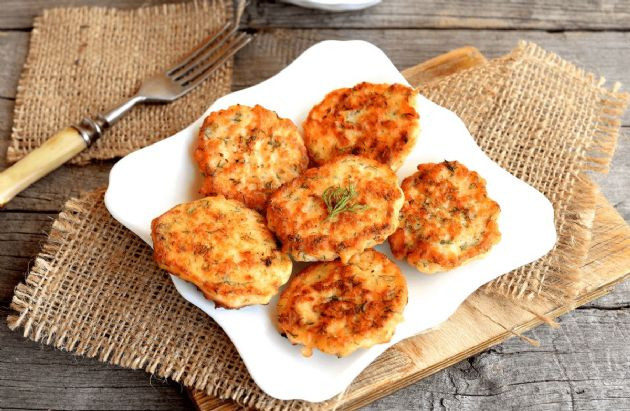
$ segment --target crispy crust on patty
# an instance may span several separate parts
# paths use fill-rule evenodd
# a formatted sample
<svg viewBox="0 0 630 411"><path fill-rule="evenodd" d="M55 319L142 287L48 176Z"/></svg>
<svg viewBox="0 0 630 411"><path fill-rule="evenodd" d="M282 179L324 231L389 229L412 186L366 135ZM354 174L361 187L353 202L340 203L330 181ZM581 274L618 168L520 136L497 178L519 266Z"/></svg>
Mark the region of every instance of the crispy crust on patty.
<svg viewBox="0 0 630 411"><path fill-rule="evenodd" d="M354 156L344 156L318 168L309 169L301 176L283 186L271 196L267 210L267 221L269 227L281 241L283 251L290 253L296 261L330 261L339 257L343 262L347 262L351 256L384 241L398 226L398 215L404 200L402 192L397 182L397 177L389 167L370 159ZM332 216L325 201L325 191L330 188L353 190L357 194L349 200L350 210L344 211Z"/></svg>
<svg viewBox="0 0 630 411"><path fill-rule="evenodd" d="M406 281L399 268L382 254L370 249L352 257L347 265L337 261L314 264L295 276L280 296L277 307L277 325L281 332L285 334L291 343L304 345L302 352L305 356L311 356L312 348L341 357L347 355L360 348L367 348L376 344L388 342L394 333L396 325L403 320L402 314L408 298Z"/></svg>
<svg viewBox="0 0 630 411"><path fill-rule="evenodd" d="M241 202L226 199L222 196L216 196L178 205L152 221L152 236L154 248L154 258L160 267L177 276L196 285L203 293L205 297L215 302L217 306L228 308L237 308L254 304L267 304L271 298L289 278L292 268L292 263L289 257L278 250L274 237L266 227L262 216L255 211L248 209Z"/></svg>
<svg viewBox="0 0 630 411"><path fill-rule="evenodd" d="M499 205L487 196L484 179L477 173L468 169L456 161L438 163L418 164L418 172L406 178L401 185L405 195L405 203L401 211L399 228L389 239L391 250L396 258L405 259L423 273L432 273L449 270L482 256L490 250L501 238L497 222L500 211Z"/></svg>
<svg viewBox="0 0 630 411"><path fill-rule="evenodd" d="M395 171L399 168L415 144L419 131L419 116L416 110L417 90L400 84L377 84L362 82L351 88L343 88L332 91L318 104L312 108L303 126L305 143L310 157L315 163L321 165L340 155L350 154L368 157L389 165Z"/></svg>
<svg viewBox="0 0 630 411"><path fill-rule="evenodd" d="M296 127L290 120L278 117L276 113L258 105L251 107L240 105L234 105L225 110L220 110L212 113L206 118L198 136L194 158L204 177L204 182L200 192L204 195L221 194L228 198L240 200L249 207L260 211L264 210L270 194L283 184L300 175L308 167L308 157L303 140Z"/></svg>

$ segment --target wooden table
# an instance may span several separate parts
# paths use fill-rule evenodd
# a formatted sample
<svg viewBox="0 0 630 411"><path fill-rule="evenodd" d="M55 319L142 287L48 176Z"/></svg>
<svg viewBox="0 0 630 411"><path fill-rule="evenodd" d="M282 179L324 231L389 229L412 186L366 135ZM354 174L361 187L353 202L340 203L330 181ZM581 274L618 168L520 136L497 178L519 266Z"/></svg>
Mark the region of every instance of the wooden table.
<svg viewBox="0 0 630 411"><path fill-rule="evenodd" d="M498 0L476 1L389 0L369 10L353 13L325 14L272 2L251 1L241 25L257 34L255 42L239 54L235 61L234 89L246 87L273 75L310 44L322 39L365 39L381 47L401 69L468 43L477 47L489 58L508 52L519 39L531 40L591 71L630 86L630 2L551 1L507 2ZM503 409L508 407L630 409L630 282L625 282L612 293L561 317L558 331L542 326L526 334L542 343L537 349L515 338L449 368L370 405L370 409L411 409L438 408L461 409ZM113 409L191 409L182 387L172 382L152 379L143 371L131 371L68 354L26 340L2 323L0 327L0 408L96 410ZM84 167L63 167L24 192L0 212L0 314L5 318L15 285L22 280L64 201L81 190L104 186L113 160ZM33 17L49 6L85 4L130 7L165 1L133 0L3 0L0 9L0 170L4 167L17 81L26 54ZM625 115L618 149L609 176L594 176L611 202L628 222L630 217L630 114Z"/></svg>

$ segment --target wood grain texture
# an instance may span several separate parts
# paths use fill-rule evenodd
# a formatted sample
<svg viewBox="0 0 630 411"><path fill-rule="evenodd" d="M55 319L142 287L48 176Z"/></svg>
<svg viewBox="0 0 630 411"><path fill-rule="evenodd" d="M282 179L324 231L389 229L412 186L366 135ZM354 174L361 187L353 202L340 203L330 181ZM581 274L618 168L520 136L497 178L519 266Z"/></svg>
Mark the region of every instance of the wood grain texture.
<svg viewBox="0 0 630 411"><path fill-rule="evenodd" d="M41 14L45 9L53 7L86 6L103 6L127 9L160 4L181 2L187 0L57 0L53 1L47 0L3 0L3 6L0 12L0 29L28 29L32 28L33 18Z"/></svg>
<svg viewBox="0 0 630 411"><path fill-rule="evenodd" d="M599 185L602 192L608 200L622 216L626 222L630 223L630 127L627 126L622 129L617 149L612 161L609 174L598 174L594 173L592 176L593 180Z"/></svg>
<svg viewBox="0 0 630 411"><path fill-rule="evenodd" d="M629 383L627 349L621 341L609 343L611 328L616 334L628 336L630 332L630 314L626 311L605 312L594 309L580 309L559 319L560 328L539 327L527 333L528 337L537 339L541 344L540 348L531 347L521 340L514 338L431 376L369 405L365 410L418 409L471 409L502 410L511 407L541 410L552 409L625 409L628 405L627 387Z"/></svg>
<svg viewBox="0 0 630 411"><path fill-rule="evenodd" d="M474 28L575 30L579 29L616 30L630 28L630 4L622 0L597 1L577 0L570 2L559 0L545 1L541 0L508 2L500 0L457 0L453 1L435 0L386 0L374 7L354 13L333 13L309 10L287 5L277 0L251 0L251 4L244 17L243 25L250 28L289 27L317 28L328 27L371 28ZM3 0L3 6L0 12L0 29L25 29L31 27L33 17L41 13L43 9L53 6L104 5L127 8L181 1L176 0L56 0Z"/></svg>
<svg viewBox="0 0 630 411"><path fill-rule="evenodd" d="M268 1L252 0L252 5L247 10L245 21L247 26L256 28L275 27L325 28L334 27L361 28L407 28L460 29L464 28L485 29L542 29L565 30L588 29L625 29L630 25L630 3L623 1L599 1L577 0L569 2L561 0L510 1L494 0L483 1L477 0L456 0L452 1L436 0L429 1L407 0L385 0L376 6L354 13L333 13L309 10L285 5L278 1Z"/></svg>
<svg viewBox="0 0 630 411"><path fill-rule="evenodd" d="M437 56L410 68L405 71L405 77L409 83L417 85L432 81L437 78L448 76L455 73L487 62L486 58L477 48L470 46L466 46Z"/></svg>
<svg viewBox="0 0 630 411"><path fill-rule="evenodd" d="M0 31L0 99L14 99L16 93L19 76L27 54L28 48L29 33L17 32Z"/></svg>
<svg viewBox="0 0 630 411"><path fill-rule="evenodd" d="M8 307L12 297L14 289L18 282L23 281L33 258L39 251L44 243L56 214L23 212L0 212L0 307Z"/></svg>
<svg viewBox="0 0 630 411"><path fill-rule="evenodd" d="M284 5L278 1L256 2L249 8L244 25L256 32L258 39L238 56L235 69L236 88L252 85L274 74L307 46L322 38L364 38L382 46L400 69L461 46L475 44L488 58L504 54L521 38L534 41L580 66L630 86L627 68L630 64L627 2L613 1L590 2L528 1L508 2L386 0L381 6L358 13L324 14ZM511 406L541 409L612 409L629 408L628 317L630 313L630 281L624 282L607 295L560 318L561 330L540 327L524 335L540 340L540 349L515 338L441 371L365 408L377 410L434 408L501 410ZM8 330L4 321L0 321L0 408L88 410L105 409L192 409L180 385L148 378L146 373L112 367L33 343ZM105 185L111 161L80 167L63 167L31 187L0 212L0 308L0 316L5 317L13 288L22 279L64 200L82 190ZM26 54L32 20L42 9L59 5L84 4L132 7L177 0L3 0L0 9L0 169L3 169L17 81ZM616 208L630 222L630 138L622 138L609 175L595 177ZM301 30L310 27L328 27L326 31ZM273 30L282 26L299 28L295 30ZM623 124L630 125L630 115L626 114ZM429 30L435 26L449 30ZM539 28L552 31L521 30Z"/></svg>
<svg viewBox="0 0 630 411"><path fill-rule="evenodd" d="M399 69L407 68L453 49L473 44L488 58L493 58L504 54L514 48L520 39L532 41L585 69L626 85L630 88L630 71L626 70L626 60L630 65L630 32L584 32L554 33L534 31L471 30L381 30L367 29L363 30L345 29L305 30L276 29L256 33L254 41L237 55L234 70L234 90L256 84L274 75L312 44L325 39L362 39L374 43L385 51ZM14 100L20 71L24 61L28 44L29 33L0 31L0 97ZM626 113L623 125L630 125L630 114Z"/></svg>
<svg viewBox="0 0 630 411"><path fill-rule="evenodd" d="M536 348L519 339L513 338L483 353L463 361L369 405L363 409L376 411L433 409L474 410L505 410L509 403L537 409L572 409L571 391L578 409L622 409L627 406L628 366L625 343L629 335L630 311L614 308L627 299L630 288L619 286L607 297L610 301L598 308L578 309L560 318L561 329L539 327L525 334L540 341L542 347ZM7 329L4 323L0 325L0 397L3 407L29 409L99 410L191 410L192 406L182 393L182 387L148 377L146 373L109 366L34 343ZM115 387L129 387L121 392ZM617 337L611 338L611 328Z"/></svg>
<svg viewBox="0 0 630 411"><path fill-rule="evenodd" d="M136 409L167 410L191 410L193 406L184 394L183 387L168 381L149 377L144 371L126 369L101 363L93 359L80 357L27 340L19 334L9 330L4 320L0 325L0 409L41 410L51 409L60 410L132 410ZM4 319L8 313L7 309L0 309L0 314Z"/></svg>
<svg viewBox="0 0 630 411"><path fill-rule="evenodd" d="M630 89L630 71L626 69L626 63L630 66L630 32L579 32L553 33L533 31L463 30L436 31L432 30L374 30L370 29L360 30L345 29L301 30L278 29L258 33L251 45L240 52L236 58L233 83L235 89L243 88L260 82L274 75L312 44L327 39L339 40L358 39L366 40L380 47L392 60L399 69L410 67L456 48L473 45L489 59L505 54L515 47L520 39L534 42L548 50L556 53L580 67L614 81L618 81ZM630 111L623 116L623 125L630 125Z"/></svg>

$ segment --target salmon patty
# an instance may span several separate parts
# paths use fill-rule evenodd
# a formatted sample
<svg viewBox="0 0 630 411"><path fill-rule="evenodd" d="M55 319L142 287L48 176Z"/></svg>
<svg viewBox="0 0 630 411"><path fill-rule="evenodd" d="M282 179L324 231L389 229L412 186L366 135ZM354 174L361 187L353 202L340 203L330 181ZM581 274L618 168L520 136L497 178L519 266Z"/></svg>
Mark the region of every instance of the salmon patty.
<svg viewBox="0 0 630 411"><path fill-rule="evenodd" d="M279 330L288 338L291 343L303 345L302 353L306 356L310 356L314 347L323 352L343 357L360 348L368 348L374 345L390 341L396 327L403 319L403 311L408 299L406 280L397 265L387 259L384 255L373 250L367 250L362 253L354 255L346 266L339 261L319 263L312 265L293 278L280 297L277 306L277 322Z"/></svg>
<svg viewBox="0 0 630 411"><path fill-rule="evenodd" d="M305 171L308 165L308 156L303 140L296 127L290 120L279 117L276 113L258 105L251 107L240 105L234 105L227 109L211 113L205 120L199 132L194 158L205 180L200 191L203 195L221 194L228 198L242 201L249 207L260 211L264 211L269 195L283 184L293 179Z"/></svg>
<svg viewBox="0 0 630 411"><path fill-rule="evenodd" d="M402 186L405 196L405 203L400 214L400 224L397 230L388 240L393 254L397 258L406 260L420 271L426 273L432 273L450 270L474 259L479 258L489 251L501 238L497 222L500 211L499 205L487 196L485 179L456 161L438 163L419 164L417 172L404 180Z"/></svg>
<svg viewBox="0 0 630 411"><path fill-rule="evenodd" d="M395 171L401 166L415 144L419 131L419 116L416 110L417 90L400 84L376 84L363 82L351 88L343 88L332 91L318 104L312 108L303 126L305 143L310 157L316 164L321 165L340 155L350 154L364 156L388 165Z"/></svg>
<svg viewBox="0 0 630 411"><path fill-rule="evenodd" d="M382 242L397 229L399 212L404 200L402 192L397 182L397 177L389 167L370 159L354 156L344 156L317 168L309 169L301 176L283 186L271 196L267 210L267 220L269 228L275 233L282 243L282 250L291 254L296 261L330 261L340 257L345 264L353 255Z"/></svg>
<svg viewBox="0 0 630 411"><path fill-rule="evenodd" d="M152 237L154 249L154 257L159 267L197 286L207 298L215 302L217 307L236 308L254 304L266 304L278 291L279 287L288 281L292 270L292 262L287 255L279 251L272 233L267 228L261 215L238 201L226 199L222 196L216 196L178 205L152 221Z"/></svg>

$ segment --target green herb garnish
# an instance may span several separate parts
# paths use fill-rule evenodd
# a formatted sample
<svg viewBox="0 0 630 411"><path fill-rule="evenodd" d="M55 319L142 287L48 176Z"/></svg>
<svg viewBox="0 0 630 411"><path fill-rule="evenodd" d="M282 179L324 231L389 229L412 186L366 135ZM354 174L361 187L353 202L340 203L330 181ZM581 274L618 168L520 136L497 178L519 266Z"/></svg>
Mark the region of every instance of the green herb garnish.
<svg viewBox="0 0 630 411"><path fill-rule="evenodd" d="M333 186L328 187L322 194L322 198L327 208L329 214L326 220L329 220L341 213L346 211L353 212L361 211L367 208L367 206L361 204L353 203L353 201L358 195L353 185L347 187Z"/></svg>

